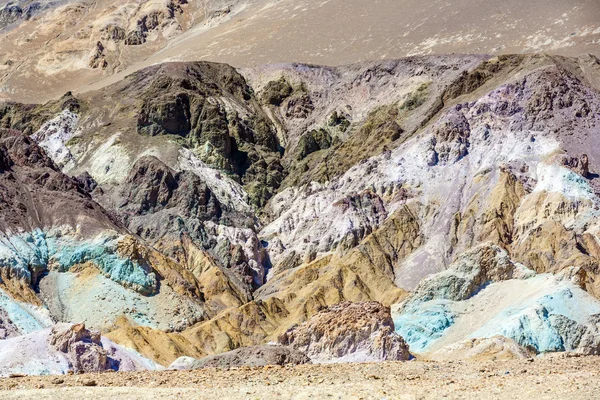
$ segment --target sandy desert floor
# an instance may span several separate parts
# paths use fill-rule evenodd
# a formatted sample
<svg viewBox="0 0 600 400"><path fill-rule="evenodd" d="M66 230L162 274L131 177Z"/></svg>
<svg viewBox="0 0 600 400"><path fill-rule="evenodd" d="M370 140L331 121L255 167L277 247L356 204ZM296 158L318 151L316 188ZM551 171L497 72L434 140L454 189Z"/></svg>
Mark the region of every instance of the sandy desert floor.
<svg viewBox="0 0 600 400"><path fill-rule="evenodd" d="M600 399L600 357L577 357L555 356L550 357L511 361L451 362L444 363L417 361L398 363L315 365L276 367L209 369L194 371L164 371L160 372L88 374L68 376L22 377L0 379L0 399L104 399L108 398L131 399L163 398L182 399L304 399L314 398L337 399L471 399Z"/></svg>
<svg viewBox="0 0 600 400"><path fill-rule="evenodd" d="M553 54L577 56L589 53L600 55L600 10L597 0L505 0L501 2L473 0L251 0L222 1L214 0L208 3L236 4L235 11L226 17L213 19L197 24L188 30L164 41L147 42L144 46L127 46L113 53L114 60L106 70L87 68L89 54L100 39L107 46L116 46L99 36L80 39L81 32L97 21L112 17L113 7L107 6L110 2L90 2L95 5L84 9L85 17L73 12L69 28L62 25L67 15L62 10L0 34L0 97L23 102L42 102L59 97L68 90L79 92L98 89L121 80L127 75L147 66L168 61L208 61L223 62L242 68L278 63L298 62L325 65L341 65L364 61L392 59L414 55L458 53L498 54L547 52Z"/></svg>

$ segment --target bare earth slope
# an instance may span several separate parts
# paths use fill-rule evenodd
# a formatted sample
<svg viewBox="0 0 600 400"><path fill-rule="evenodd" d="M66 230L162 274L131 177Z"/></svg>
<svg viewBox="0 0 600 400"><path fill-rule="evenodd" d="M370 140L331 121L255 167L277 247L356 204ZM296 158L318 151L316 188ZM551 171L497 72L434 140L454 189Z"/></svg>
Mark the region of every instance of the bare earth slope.
<svg viewBox="0 0 600 400"><path fill-rule="evenodd" d="M297 62L327 65L340 65L370 60L390 59L414 55L460 53L497 54L547 52L554 54L576 56L587 53L598 54L600 39L600 5L594 0L576 0L565 2L546 0L519 1L511 0L499 4L477 0L380 0L375 4L369 0L254 0L207 0L200 2L143 0L125 3L113 0L90 1L72 0L32 2L25 0L8 3L4 0L0 4L0 97L28 102L50 100L70 90L83 91L102 87L120 80L127 74L153 64L169 61L191 61L202 60L228 63L236 67L247 67L267 64Z"/></svg>

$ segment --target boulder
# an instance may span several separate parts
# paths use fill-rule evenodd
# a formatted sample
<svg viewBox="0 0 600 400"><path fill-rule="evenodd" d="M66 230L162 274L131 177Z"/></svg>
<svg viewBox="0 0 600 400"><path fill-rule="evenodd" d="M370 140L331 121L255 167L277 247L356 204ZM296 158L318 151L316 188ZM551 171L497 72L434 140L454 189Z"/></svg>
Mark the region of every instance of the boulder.
<svg viewBox="0 0 600 400"><path fill-rule="evenodd" d="M358 361L359 362L393 360L407 360L411 357L407 346L402 337L395 332L389 308L377 302L364 302L360 303L344 302L330 307L318 313L302 324L289 330L278 339L281 344L288 345L307 354L314 363Z"/></svg>
<svg viewBox="0 0 600 400"><path fill-rule="evenodd" d="M108 362L107 354L100 340L100 333L86 329L83 323L71 325L71 324L60 323L54 326L48 339L50 345L57 350L65 354L75 371L90 372L97 372L106 370L108 367Z"/></svg>

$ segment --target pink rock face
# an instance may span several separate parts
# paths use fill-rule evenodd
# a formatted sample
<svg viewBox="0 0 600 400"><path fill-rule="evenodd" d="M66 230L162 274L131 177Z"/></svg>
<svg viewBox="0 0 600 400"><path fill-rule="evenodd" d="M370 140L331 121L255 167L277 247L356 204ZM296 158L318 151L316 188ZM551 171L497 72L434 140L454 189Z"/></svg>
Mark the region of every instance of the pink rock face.
<svg viewBox="0 0 600 400"><path fill-rule="evenodd" d="M99 372L108 370L123 371L156 370L157 365L134 351L126 349L93 331L86 329L84 324L73 325L66 323L60 323L51 327L11 338L0 340L0 377L5 377L11 374L39 375L56 374L65 374L69 372Z"/></svg>
<svg viewBox="0 0 600 400"><path fill-rule="evenodd" d="M359 303L345 302L330 307L318 313L302 324L289 330L279 338L279 342L304 352L314 362L358 361L356 362L394 360L406 360L410 358L408 347L401 336L394 331L394 327L389 308L377 302L365 302Z"/></svg>
<svg viewBox="0 0 600 400"><path fill-rule="evenodd" d="M61 352L65 353L72 366L73 370L87 372L98 372L108 369L108 359L107 354L100 341L100 334L86 329L84 323L72 325L68 324L59 324L53 327L49 339L49 344L57 350Z"/></svg>

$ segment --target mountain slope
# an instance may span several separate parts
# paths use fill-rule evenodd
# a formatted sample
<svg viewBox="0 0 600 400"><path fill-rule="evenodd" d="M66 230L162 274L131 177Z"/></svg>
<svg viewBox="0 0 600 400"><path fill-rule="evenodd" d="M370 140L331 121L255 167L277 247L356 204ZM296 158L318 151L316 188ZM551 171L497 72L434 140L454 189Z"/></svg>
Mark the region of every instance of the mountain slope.
<svg viewBox="0 0 600 400"><path fill-rule="evenodd" d="M544 52L573 56L589 53L598 55L600 8L595 0L581 0L558 3L550 0L520 1L513 0L494 5L475 0L417 2L413 0L379 0L374 7L371 1L261 0L204 0L200 2L161 0L138 0L124 3L111 0L89 1L78 0L10 1L0 1L0 97L26 102L47 101L69 91L83 91L104 87L139 69L167 61L205 61L225 62L237 67L249 67L267 64L297 62L330 65L341 65L371 60L391 59L415 55L462 53L496 54Z"/></svg>
<svg viewBox="0 0 600 400"><path fill-rule="evenodd" d="M40 106L5 101L0 107L4 167L0 175L6 208L2 215L3 297L0 309L9 316L11 337L26 334L57 322L81 322L102 331L112 340L166 365L183 355L196 357L273 341L298 324L318 320L320 311L342 302L378 302L393 307L394 326L413 352L425 357L470 356L469 340L506 347L498 353L514 356L556 350L596 352L599 260L597 215L600 156L595 149L600 123L600 61L592 56L576 58L542 55L470 56L447 55L362 63L337 67L291 64L237 70L227 65L202 62L170 63L145 68L97 91L67 95ZM477 328L467 310L495 306ZM20 325L15 309L29 321ZM523 297L502 295L521 290Z"/></svg>

